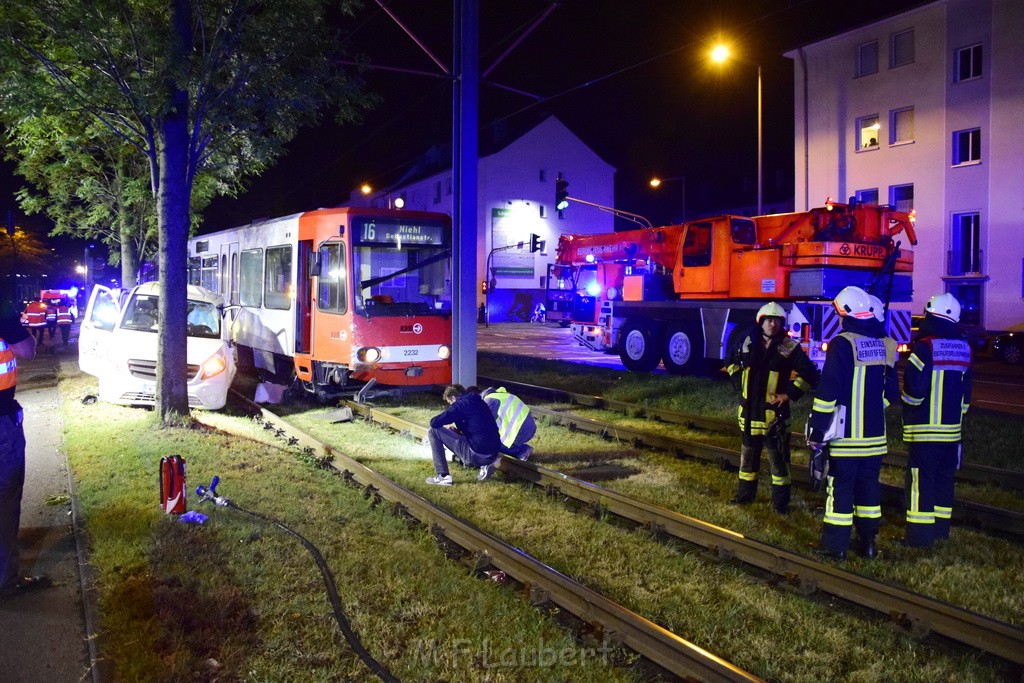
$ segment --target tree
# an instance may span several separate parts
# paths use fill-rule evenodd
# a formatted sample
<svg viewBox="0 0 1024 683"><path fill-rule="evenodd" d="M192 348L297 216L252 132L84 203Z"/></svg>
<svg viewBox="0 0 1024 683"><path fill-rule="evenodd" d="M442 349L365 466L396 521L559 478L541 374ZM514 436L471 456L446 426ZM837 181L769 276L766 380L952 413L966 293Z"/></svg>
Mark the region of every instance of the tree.
<svg viewBox="0 0 1024 683"><path fill-rule="evenodd" d="M187 413L185 313L186 257L190 205L197 175L204 170L216 176L222 193L236 190L245 177L264 170L301 126L313 122L330 102L337 120L356 119L369 100L362 96L359 82L342 72L337 33L328 26L326 0L102 0L83 2L68 0L0 0L0 65L4 66L0 111L6 122L47 111L69 111L93 117L146 157L151 191L157 202L160 283L157 409L165 424ZM353 0L338 1L340 12L351 15Z"/></svg>

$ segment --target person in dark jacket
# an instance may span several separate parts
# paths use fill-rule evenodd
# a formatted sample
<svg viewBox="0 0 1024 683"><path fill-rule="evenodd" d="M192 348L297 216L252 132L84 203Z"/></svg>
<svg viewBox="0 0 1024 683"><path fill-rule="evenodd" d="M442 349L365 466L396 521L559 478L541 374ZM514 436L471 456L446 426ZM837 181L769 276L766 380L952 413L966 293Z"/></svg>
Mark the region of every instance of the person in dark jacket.
<svg viewBox="0 0 1024 683"><path fill-rule="evenodd" d="M896 342L881 331L870 296L859 287L845 287L832 302L842 319L842 333L830 341L819 385L808 422L808 446L820 450L827 441L830 452L830 467L827 479L827 498L819 555L834 559L845 559L850 545L852 527L856 527L858 539L855 549L867 559L876 555L875 539L881 519L879 476L883 458L887 451L885 407L900 400L899 384L895 368Z"/></svg>
<svg viewBox="0 0 1024 683"><path fill-rule="evenodd" d="M756 316L759 327L743 340L731 363L726 369L741 395L738 416L742 442L737 492L730 504L750 504L756 499L762 449L766 443L772 472L772 500L775 510L781 514L788 514L791 482L789 442L790 401L798 400L807 391L817 385L819 373L797 341L786 335L786 311L777 303L771 302L761 307Z"/></svg>
<svg viewBox="0 0 1024 683"><path fill-rule="evenodd" d="M502 446L496 421L489 408L477 392L468 392L459 384L447 386L443 394L443 400L449 405L448 409L431 419L428 440L432 453L435 475L426 479L427 484L450 486L453 482L449 471L445 454L445 447L453 453L453 462L459 462L466 466L479 468L478 480L487 480L492 474ZM447 428L448 424L454 424L456 429Z"/></svg>
<svg viewBox="0 0 1024 683"><path fill-rule="evenodd" d="M942 293L930 299L903 376L903 407L904 441L908 444L909 460L905 476L906 526L904 544L915 547L930 547L934 541L948 539L954 494L954 479L961 462L961 425L970 402L971 388L971 349L958 328L961 306L952 294Z"/></svg>

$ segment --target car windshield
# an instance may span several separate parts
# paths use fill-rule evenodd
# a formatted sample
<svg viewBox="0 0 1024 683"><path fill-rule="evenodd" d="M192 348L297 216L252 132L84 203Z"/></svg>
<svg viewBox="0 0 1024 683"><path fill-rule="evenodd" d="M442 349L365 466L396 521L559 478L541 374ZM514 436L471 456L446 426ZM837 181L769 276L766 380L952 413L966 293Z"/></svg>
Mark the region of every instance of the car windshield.
<svg viewBox="0 0 1024 683"><path fill-rule="evenodd" d="M187 336L205 338L220 338L220 317L217 307L212 303L188 300L186 309L187 315ZM157 332L157 309L158 297L150 295L137 295L129 301L121 325L122 329L151 332Z"/></svg>

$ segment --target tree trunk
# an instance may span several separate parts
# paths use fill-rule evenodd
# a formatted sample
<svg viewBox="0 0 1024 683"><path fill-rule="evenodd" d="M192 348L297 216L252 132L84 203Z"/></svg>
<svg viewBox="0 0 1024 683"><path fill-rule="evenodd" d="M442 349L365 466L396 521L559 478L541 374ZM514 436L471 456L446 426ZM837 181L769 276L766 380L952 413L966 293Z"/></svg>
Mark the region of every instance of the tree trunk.
<svg viewBox="0 0 1024 683"><path fill-rule="evenodd" d="M130 218L123 205L119 205L119 214L118 221L120 228L120 244L121 286L125 288L131 288L137 284L138 258L135 241L130 224Z"/></svg>

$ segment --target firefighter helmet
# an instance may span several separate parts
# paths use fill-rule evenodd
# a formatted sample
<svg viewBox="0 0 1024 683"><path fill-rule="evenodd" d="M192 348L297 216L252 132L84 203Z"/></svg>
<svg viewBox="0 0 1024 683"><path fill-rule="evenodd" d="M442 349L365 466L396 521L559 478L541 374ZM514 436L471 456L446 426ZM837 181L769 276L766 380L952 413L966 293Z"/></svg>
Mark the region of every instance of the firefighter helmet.
<svg viewBox="0 0 1024 683"><path fill-rule="evenodd" d="M874 316L879 322L885 322L885 309L884 304L878 297L869 294L869 298L871 303Z"/></svg>
<svg viewBox="0 0 1024 683"><path fill-rule="evenodd" d="M933 296L927 303L925 309L926 314L930 314L955 323L959 323L961 312L961 305L953 295L949 293L943 293Z"/></svg>
<svg viewBox="0 0 1024 683"><path fill-rule="evenodd" d="M870 298L866 291L858 287L852 286L848 286L841 290L834 300L833 303L839 315L843 317L850 316L857 319L868 319L874 317L873 308Z"/></svg>
<svg viewBox="0 0 1024 683"><path fill-rule="evenodd" d="M782 319L783 323L786 323L787 315L785 310L782 306L775 302L769 302L760 308L756 315L756 321L758 325L762 324L764 317L778 317Z"/></svg>

